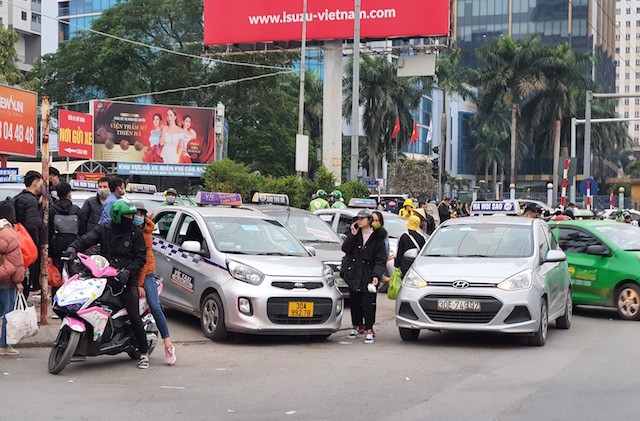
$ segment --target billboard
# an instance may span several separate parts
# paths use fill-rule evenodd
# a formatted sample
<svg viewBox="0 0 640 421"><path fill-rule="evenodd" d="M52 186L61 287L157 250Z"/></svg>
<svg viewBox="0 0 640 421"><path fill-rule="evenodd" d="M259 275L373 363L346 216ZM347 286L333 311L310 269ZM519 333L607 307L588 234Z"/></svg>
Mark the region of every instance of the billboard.
<svg viewBox="0 0 640 421"><path fill-rule="evenodd" d="M0 154L14 155L35 157L37 144L37 93L0 85Z"/></svg>
<svg viewBox="0 0 640 421"><path fill-rule="evenodd" d="M132 103L95 100L91 104L94 120L94 160L133 163L148 163L161 168L161 164L184 165L210 163L214 158L215 137L214 132L214 123L215 109L203 108Z"/></svg>
<svg viewBox="0 0 640 421"><path fill-rule="evenodd" d="M238 0L234 1L218 0L204 0L204 45L217 45L283 41L298 41L302 40L303 0ZM360 15L362 39L404 38L426 36L444 36L449 34L450 10L450 0L369 0L363 3ZM307 13L307 40L352 39L354 32L354 0L308 0Z"/></svg>
<svg viewBox="0 0 640 421"><path fill-rule="evenodd" d="M59 115L58 150L60 156L93 160L93 118L91 115L65 110L60 110Z"/></svg>

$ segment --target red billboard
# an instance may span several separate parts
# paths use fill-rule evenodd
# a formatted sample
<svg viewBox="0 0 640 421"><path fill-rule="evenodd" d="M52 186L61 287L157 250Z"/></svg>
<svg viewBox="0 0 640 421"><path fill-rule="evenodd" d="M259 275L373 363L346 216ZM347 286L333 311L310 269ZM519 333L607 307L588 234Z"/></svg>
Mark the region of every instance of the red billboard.
<svg viewBox="0 0 640 421"><path fill-rule="evenodd" d="M214 127L215 109L205 108L159 105L93 100L92 107L94 122L94 160L99 161L177 164L205 164L213 161L215 144Z"/></svg>
<svg viewBox="0 0 640 421"><path fill-rule="evenodd" d="M25 156L36 157L37 123L37 93L0 85L0 154Z"/></svg>
<svg viewBox="0 0 640 421"><path fill-rule="evenodd" d="M59 129L58 138L59 146L58 154L65 157L86 159L93 160L93 118L91 115L65 110L59 110Z"/></svg>
<svg viewBox="0 0 640 421"><path fill-rule="evenodd" d="M281 41L298 41L302 40L303 0L204 0L204 45L218 45ZM366 39L402 38L428 36L444 36L449 34L450 10L450 0L364 0L361 6L361 38ZM354 32L354 0L308 0L307 13L307 40L352 39Z"/></svg>

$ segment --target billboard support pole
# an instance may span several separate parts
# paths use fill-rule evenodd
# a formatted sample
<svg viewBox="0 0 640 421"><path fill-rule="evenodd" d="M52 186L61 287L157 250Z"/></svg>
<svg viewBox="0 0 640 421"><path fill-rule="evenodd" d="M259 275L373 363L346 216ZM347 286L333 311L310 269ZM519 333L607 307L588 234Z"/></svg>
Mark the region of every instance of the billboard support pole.
<svg viewBox="0 0 640 421"><path fill-rule="evenodd" d="M48 286L48 234L49 212L49 202L50 198L49 193L49 153L50 105L48 96L43 96L41 104L42 121L41 122L41 133L42 139L41 150L42 174L46 193L43 198L43 222L41 252L41 265L40 284L41 290L40 313L40 325L48 325L48 301L49 297Z"/></svg>
<svg viewBox="0 0 640 421"><path fill-rule="evenodd" d="M303 0L303 10L302 33L301 53L300 70L300 81L299 104L298 127L298 135L304 135L304 113L305 91L305 71L306 73L305 65L306 47L307 13L307 0ZM300 177L305 173L299 173ZM306 158L308 162L308 155Z"/></svg>
<svg viewBox="0 0 640 421"><path fill-rule="evenodd" d="M352 116L351 127L352 131L351 146L350 175L350 179L354 181L357 180L358 167L359 149L360 115L360 83L359 85L360 77L360 0L355 0L354 32L353 51L353 72L352 95ZM373 177L373 174L369 174L369 177Z"/></svg>
<svg viewBox="0 0 640 421"><path fill-rule="evenodd" d="M1 155L0 156L0 168L7 168L8 155L3 154Z"/></svg>

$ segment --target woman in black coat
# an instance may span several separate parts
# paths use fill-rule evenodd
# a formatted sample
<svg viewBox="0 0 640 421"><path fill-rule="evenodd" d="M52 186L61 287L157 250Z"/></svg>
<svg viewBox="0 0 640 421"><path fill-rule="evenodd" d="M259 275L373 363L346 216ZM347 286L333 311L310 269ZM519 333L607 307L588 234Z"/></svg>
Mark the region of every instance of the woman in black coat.
<svg viewBox="0 0 640 421"><path fill-rule="evenodd" d="M350 290L350 303L353 328L349 335L350 338L356 338L358 333L358 327L364 316L366 333L365 343L374 343L373 326L375 322L377 287L384 273L387 259L385 244L386 232L382 228L374 229L371 224L373 220L372 211L364 209L359 212L355 223L351 225L347 238L344 242L342 248L345 254L343 273Z"/></svg>

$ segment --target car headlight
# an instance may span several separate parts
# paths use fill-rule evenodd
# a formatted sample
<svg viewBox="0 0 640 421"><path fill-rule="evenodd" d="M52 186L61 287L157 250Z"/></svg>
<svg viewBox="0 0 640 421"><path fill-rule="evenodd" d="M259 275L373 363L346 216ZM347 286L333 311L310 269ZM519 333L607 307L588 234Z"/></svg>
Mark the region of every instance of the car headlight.
<svg viewBox="0 0 640 421"><path fill-rule="evenodd" d="M427 286L427 282L414 270L410 269L405 275L402 282L402 287L417 288L422 288Z"/></svg>
<svg viewBox="0 0 640 421"><path fill-rule="evenodd" d="M503 281L496 286L503 290L510 291L519 290L523 290L531 288L532 284L532 272L529 268Z"/></svg>
<svg viewBox="0 0 640 421"><path fill-rule="evenodd" d="M257 285L261 284L264 279L264 274L254 268L238 262L230 260L228 264L229 271L232 277L236 279L253 285Z"/></svg>
<svg viewBox="0 0 640 421"><path fill-rule="evenodd" d="M325 264L323 264L323 276L325 281L327 282L328 286L333 286L335 282L335 277L334 272L330 266Z"/></svg>

